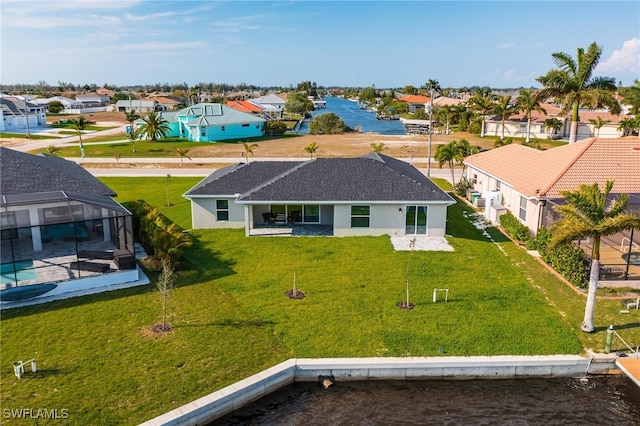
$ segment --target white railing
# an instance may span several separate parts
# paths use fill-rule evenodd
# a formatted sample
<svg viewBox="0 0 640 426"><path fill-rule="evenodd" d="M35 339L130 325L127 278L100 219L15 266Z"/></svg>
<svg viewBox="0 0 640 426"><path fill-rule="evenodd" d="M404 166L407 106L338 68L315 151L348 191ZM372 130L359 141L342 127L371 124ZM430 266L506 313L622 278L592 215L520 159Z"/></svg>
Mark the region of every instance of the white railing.
<svg viewBox="0 0 640 426"><path fill-rule="evenodd" d="M635 244L637 243L631 241L629 238L625 237L622 240L620 248L620 252L624 253L625 241L629 242L629 244L630 248L634 249L634 250L639 248L638 244Z"/></svg>

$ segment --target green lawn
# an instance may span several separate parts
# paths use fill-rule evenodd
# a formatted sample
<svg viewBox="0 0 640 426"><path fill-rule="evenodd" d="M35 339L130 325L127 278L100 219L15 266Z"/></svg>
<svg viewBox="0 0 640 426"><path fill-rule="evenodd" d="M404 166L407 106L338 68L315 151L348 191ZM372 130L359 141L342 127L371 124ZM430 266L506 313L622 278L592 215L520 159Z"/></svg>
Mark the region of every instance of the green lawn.
<svg viewBox="0 0 640 426"><path fill-rule="evenodd" d="M14 133L0 132L0 138L16 138L27 139L27 138L26 134L20 133ZM56 139L59 137L55 136L51 136L37 135L31 134L33 135L30 135L29 139L37 140L52 139Z"/></svg>
<svg viewBox="0 0 640 426"><path fill-rule="evenodd" d="M394 252L388 237L245 237L243 230L192 230L195 241L179 271L178 286L169 302L169 319L175 331L160 338L148 337L141 330L161 319L161 300L152 285L2 312L1 396L4 408L37 407L69 409L67 424L133 424L149 419L291 357L429 356L580 353L586 345L602 351L609 315L614 312L614 302L602 302L597 309L598 332L585 337L578 329L585 301L531 257L492 228L489 232L499 244L490 242L463 217L471 209L459 203L449 210L448 232L455 252ZM166 178L103 178L122 201L142 198L155 205L166 205ZM198 178L172 178L169 187L172 206L160 208L164 214L185 228L190 228L189 203L180 197ZM13 374L11 362L36 356L39 372L19 380ZM409 278L413 311L398 309L395 304L402 300L405 270ZM292 287L294 266L297 270L298 286L308 296L302 300L289 300L284 293ZM449 303L432 303L433 288L450 288ZM638 325L638 313L625 316L629 326ZM635 333L634 343L640 338L637 328L628 328Z"/></svg>

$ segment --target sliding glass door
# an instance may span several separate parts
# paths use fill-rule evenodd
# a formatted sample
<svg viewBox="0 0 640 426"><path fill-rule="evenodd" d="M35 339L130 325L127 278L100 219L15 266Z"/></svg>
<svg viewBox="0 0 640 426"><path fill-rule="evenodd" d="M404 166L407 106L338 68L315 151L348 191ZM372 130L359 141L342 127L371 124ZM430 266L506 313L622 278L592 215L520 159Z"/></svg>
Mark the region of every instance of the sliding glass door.
<svg viewBox="0 0 640 426"><path fill-rule="evenodd" d="M406 235L427 235L427 206L406 206L405 211L406 211L405 230Z"/></svg>

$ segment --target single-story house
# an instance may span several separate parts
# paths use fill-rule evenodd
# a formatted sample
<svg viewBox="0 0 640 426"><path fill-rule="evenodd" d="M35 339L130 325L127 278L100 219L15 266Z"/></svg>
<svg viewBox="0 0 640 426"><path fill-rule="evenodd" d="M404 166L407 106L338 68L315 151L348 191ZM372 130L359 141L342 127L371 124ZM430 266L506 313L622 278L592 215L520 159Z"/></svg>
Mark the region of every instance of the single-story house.
<svg viewBox="0 0 640 426"><path fill-rule="evenodd" d="M95 93L88 93L80 94L76 95L76 101L85 104L92 105L96 104L102 106L110 101L110 97L106 95L102 95Z"/></svg>
<svg viewBox="0 0 640 426"><path fill-rule="evenodd" d="M264 135L264 124L266 120L251 114L242 112L218 103L199 103L180 110L175 113L175 119L179 125L178 127L179 133L173 136L187 137L189 141L202 142L212 142L224 140L240 140Z"/></svg>
<svg viewBox="0 0 640 426"><path fill-rule="evenodd" d="M139 281L139 273L135 263L131 213L112 198L117 194L76 163L50 155L32 155L0 147L0 162L2 173L0 188L1 263L0 298L3 304L38 297L48 297L81 290L101 291L97 289Z"/></svg>
<svg viewBox="0 0 640 426"><path fill-rule="evenodd" d="M252 102L261 106L266 107L270 106L278 110L283 111L284 109L284 105L286 104L287 98L284 94L275 94L271 93L257 98L251 99Z"/></svg>
<svg viewBox="0 0 640 426"><path fill-rule="evenodd" d="M421 235L440 237L445 236L447 207L455 203L453 199L413 166L403 161L377 153L373 153L357 158L320 158L304 161L259 161L237 164L215 171L183 195L191 201L193 228L245 228L246 236L253 235L253 229L282 225L325 226L333 236L388 235L392 236Z"/></svg>
<svg viewBox="0 0 640 426"><path fill-rule="evenodd" d="M115 105L115 111L120 112L130 112L133 110L138 113L145 113L165 110L164 106L154 100L134 99L129 100L118 100Z"/></svg>
<svg viewBox="0 0 640 426"><path fill-rule="evenodd" d="M19 97L1 95L0 98L0 131L10 132L14 130L23 130L29 128L41 127L46 125L46 107L29 100Z"/></svg>
<svg viewBox="0 0 640 426"><path fill-rule="evenodd" d="M408 95L399 98L398 100L408 103L409 107L409 112L414 113L419 110L428 111L431 99L430 97L419 95Z"/></svg>
<svg viewBox="0 0 640 426"><path fill-rule="evenodd" d="M622 136L622 131L617 129L621 120L628 117L624 114L614 115L607 110L579 110L578 140L596 137L601 138L614 138ZM570 115L560 116L561 108L557 105L544 103L540 106L545 109L546 113L538 111L532 111L530 137L540 139L563 139L569 137L571 121ZM524 111L505 117L504 132L504 137L526 137L528 119ZM502 119L500 115L488 117L485 121L485 135L496 136L502 136ZM555 118L561 121L562 127L557 130L545 128L544 121L551 118ZM599 119L609 122L598 129L589 121Z"/></svg>
<svg viewBox="0 0 640 426"><path fill-rule="evenodd" d="M592 138L543 151L516 144L511 144L464 158L466 178L472 183L471 198L478 207L484 205L484 214L492 222L498 225L500 215L509 211L535 234L541 228L549 228L559 217L553 207L564 203L561 191L576 190L580 184L592 185L597 182L602 189L608 180L615 181L610 197L616 197L620 194L630 194L628 209L632 211L640 211L640 137L627 137L614 139ZM616 260L622 264L621 256L631 249L640 253L640 231L631 231L611 237L602 243L614 247ZM640 262L637 273L640 279Z"/></svg>

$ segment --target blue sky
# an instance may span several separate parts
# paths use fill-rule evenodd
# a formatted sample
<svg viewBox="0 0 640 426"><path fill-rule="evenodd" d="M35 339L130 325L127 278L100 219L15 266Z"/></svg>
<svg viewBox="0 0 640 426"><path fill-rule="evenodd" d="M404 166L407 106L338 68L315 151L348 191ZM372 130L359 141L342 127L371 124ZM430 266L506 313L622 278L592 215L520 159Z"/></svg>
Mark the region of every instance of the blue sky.
<svg viewBox="0 0 640 426"><path fill-rule="evenodd" d="M128 84L197 82L244 83L265 86L293 86L302 81L310 80L322 86L350 86L401 87L407 85L422 86L428 79L437 79L442 87L485 85L495 88L540 86L535 79L553 67L551 53L561 51L575 57L577 48L596 42L604 48L596 75L614 77L626 86L640 78L640 2L634 1L366 1L172 1L0 0L1 46L0 82L4 84L45 82L54 85L61 81L77 84Z"/></svg>

